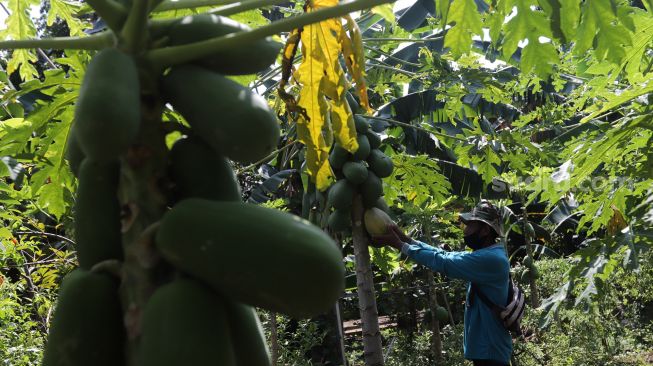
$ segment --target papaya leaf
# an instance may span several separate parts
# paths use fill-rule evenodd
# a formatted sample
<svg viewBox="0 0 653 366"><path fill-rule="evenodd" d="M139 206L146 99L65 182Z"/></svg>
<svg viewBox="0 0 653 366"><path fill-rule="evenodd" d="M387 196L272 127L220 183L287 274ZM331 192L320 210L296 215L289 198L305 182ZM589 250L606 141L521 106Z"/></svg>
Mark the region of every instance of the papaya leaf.
<svg viewBox="0 0 653 366"><path fill-rule="evenodd" d="M7 29L0 34L3 39L10 39L14 40L35 38L36 34L36 29L30 16L31 6L40 4L35 0L9 0L8 7L10 14L7 20ZM11 58L7 64L7 72L10 74L19 70L20 77L24 80L29 80L38 76L38 72L31 62L36 62L37 58L33 50L20 49L13 51Z"/></svg>
<svg viewBox="0 0 653 366"><path fill-rule="evenodd" d="M472 36L475 35L483 36L481 17L477 10L477 6L474 0L454 0L451 5L448 11L448 18L447 20L449 24L453 23L452 28L448 30L445 37L444 46L450 49L454 57L459 57L470 50L472 43Z"/></svg>
<svg viewBox="0 0 653 366"><path fill-rule="evenodd" d="M79 19L74 15L81 9L81 5L67 1L59 0L50 0L50 9L47 18L47 25L52 26L57 18L65 21L70 31L70 36L81 36L85 35L84 30L90 28L90 24Z"/></svg>
<svg viewBox="0 0 653 366"><path fill-rule="evenodd" d="M353 118L346 102L346 92L348 85L339 61L341 53L345 54L346 62L357 82L357 87L365 91L363 68L364 62L363 50L359 32L353 21L349 26L352 39L347 39L340 17L305 26L302 30L300 38L303 61L295 73L295 78L300 87L299 98L297 106L300 111L297 121L297 131L299 140L307 146L306 157L307 172L319 190L324 191L334 180L333 172L328 162L328 156L333 135L347 151L353 152L359 149L355 139L355 130ZM314 1L305 8L307 12L337 5L335 0ZM284 50L284 59L292 57L293 47L287 46Z"/></svg>
<svg viewBox="0 0 653 366"><path fill-rule="evenodd" d="M606 59L614 63L619 64L625 56L625 46L632 44L631 33L622 23L618 21L617 16L614 11L616 7L613 0L606 0L604 1L587 1L583 3L581 21L577 31L576 42L574 49L575 55L583 55L589 48L594 47L594 53L599 60Z"/></svg>

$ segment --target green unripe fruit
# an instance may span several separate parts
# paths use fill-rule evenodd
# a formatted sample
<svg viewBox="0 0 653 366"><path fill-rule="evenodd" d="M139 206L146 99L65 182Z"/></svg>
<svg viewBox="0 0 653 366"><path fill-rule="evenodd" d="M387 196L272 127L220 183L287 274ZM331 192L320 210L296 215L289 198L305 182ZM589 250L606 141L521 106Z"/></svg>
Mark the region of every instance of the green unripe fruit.
<svg viewBox="0 0 653 366"><path fill-rule="evenodd" d="M79 174L79 183L75 205L74 216L77 256L81 268L89 269L97 263L105 260L114 259L123 260L121 228L121 210L117 195L117 190L121 165L117 162L109 163L99 163L87 158L81 164Z"/></svg>
<svg viewBox="0 0 653 366"><path fill-rule="evenodd" d="M362 183L360 188L362 197L363 203L366 208L374 207L378 199L382 196L383 192L383 187L382 180L376 176L377 175L370 171L369 170L367 179Z"/></svg>
<svg viewBox="0 0 653 366"><path fill-rule="evenodd" d="M359 134L357 138L357 141L359 146L357 151L353 153L353 159L356 160L366 160L369 155L371 150L368 138L364 135L363 134Z"/></svg>
<svg viewBox="0 0 653 366"><path fill-rule="evenodd" d="M234 75L254 74L267 68L274 63L283 45L268 38L235 45L194 62L199 65L221 74ZM240 32L249 31L250 28L229 18L211 14L200 14L185 17L169 28L170 46L183 45L206 40Z"/></svg>
<svg viewBox="0 0 653 366"><path fill-rule="evenodd" d="M66 158L69 163L71 170L75 176L79 176L79 169L83 160L84 160L85 156L79 145L73 126L68 135L68 139L66 145Z"/></svg>
<svg viewBox="0 0 653 366"><path fill-rule="evenodd" d="M531 268L533 267L533 258L530 256L526 256L523 261L523 263L526 267Z"/></svg>
<svg viewBox="0 0 653 366"><path fill-rule="evenodd" d="M359 115L355 115L354 117L355 127L358 134L365 134L369 132L371 127L370 126L369 122L364 117Z"/></svg>
<svg viewBox="0 0 653 366"><path fill-rule="evenodd" d="M233 366L237 365L232 343L228 315L222 298L208 288L190 279L178 279L157 289L148 301L143 311L141 338L136 366L159 366L204 365L208 363L216 365Z"/></svg>
<svg viewBox="0 0 653 366"><path fill-rule="evenodd" d="M75 131L78 143L86 156L98 161L105 162L114 160L124 153L133 142L139 130L141 116L140 111L140 90L139 77L135 62L130 56L114 48L107 48L97 53L88 66L80 89L75 111Z"/></svg>
<svg viewBox="0 0 653 366"><path fill-rule="evenodd" d="M521 282L524 283L528 283L530 280L531 273L529 269L527 269L523 271L521 275Z"/></svg>
<svg viewBox="0 0 653 366"><path fill-rule="evenodd" d="M370 131L365 134L368 138L368 140L370 144L370 148L373 149L378 149L380 146L382 142L381 137L376 133L372 131Z"/></svg>
<svg viewBox="0 0 653 366"><path fill-rule="evenodd" d="M350 211L345 209L341 210L337 209L330 213L328 220L328 226L331 231L336 232L341 232L346 230L351 227L351 215Z"/></svg>
<svg viewBox="0 0 653 366"><path fill-rule="evenodd" d="M389 177L392 173L394 166L392 161L389 157L379 150L375 149L371 151L371 152L367 160L369 164L370 168L379 178L384 178Z"/></svg>
<svg viewBox="0 0 653 366"><path fill-rule="evenodd" d="M235 357L238 365L247 366L267 366L271 365L271 357L263 329L256 311L253 307L232 301L226 301L227 311Z"/></svg>
<svg viewBox="0 0 653 366"><path fill-rule="evenodd" d="M219 201L242 201L241 192L237 178L228 160L220 156L205 143L194 137L189 137L176 142L170 152L171 170L172 177L177 186L182 198L201 198Z"/></svg>
<svg viewBox="0 0 653 366"><path fill-rule="evenodd" d="M188 199L179 203L163 216L155 241L163 257L179 269L208 284L215 290L236 301L301 318L318 314L330 309L342 293L344 285L344 269L339 249L329 236L306 220L283 212L249 204L229 202L218 202L196 199Z"/></svg>
<svg viewBox="0 0 653 366"><path fill-rule="evenodd" d="M448 318L448 312L446 308L441 306L437 306L436 311L436 317L438 321L446 321Z"/></svg>
<svg viewBox="0 0 653 366"><path fill-rule="evenodd" d="M328 193L327 204L328 207L333 207L337 209L349 209L352 205L354 195L355 191L353 186L345 179L341 179L331 186Z"/></svg>
<svg viewBox="0 0 653 366"><path fill-rule="evenodd" d="M334 169L341 169L347 160L350 155L348 151L337 143L334 145L329 157L329 162L330 166Z"/></svg>
<svg viewBox="0 0 653 366"><path fill-rule="evenodd" d="M353 114L364 113L364 112L355 98L352 93L348 92L346 92L346 99L349 106Z"/></svg>
<svg viewBox="0 0 653 366"><path fill-rule="evenodd" d="M388 205L383 198L384 197L379 197L373 206L380 209L386 213L390 213L390 209Z"/></svg>
<svg viewBox="0 0 653 366"><path fill-rule="evenodd" d="M344 164L342 170L345 177L349 182L355 185L361 184L363 182L367 179L368 173L367 167L361 162L357 162L351 161Z"/></svg>
<svg viewBox="0 0 653 366"><path fill-rule="evenodd" d="M126 361L123 352L125 338L122 311L118 291L118 282L104 274L92 273L78 268L66 276L60 289L57 305L48 335L48 340L43 359L43 366L116 366L125 365Z"/></svg>
<svg viewBox="0 0 653 366"><path fill-rule="evenodd" d="M280 136L280 132L276 117L269 108L265 100L239 84L220 75L192 65L185 65L172 68L171 72L163 78L162 85L165 97L184 117L195 131L197 136L203 140L217 152L233 160L244 163L257 161L269 155L276 147Z"/></svg>

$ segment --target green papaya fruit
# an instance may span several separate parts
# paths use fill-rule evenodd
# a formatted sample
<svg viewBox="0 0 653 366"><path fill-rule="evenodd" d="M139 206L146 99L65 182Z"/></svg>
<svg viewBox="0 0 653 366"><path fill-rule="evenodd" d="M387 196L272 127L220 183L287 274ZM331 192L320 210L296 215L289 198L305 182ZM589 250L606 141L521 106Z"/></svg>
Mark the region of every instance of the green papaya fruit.
<svg viewBox="0 0 653 366"><path fill-rule="evenodd" d="M75 131L79 145L86 156L101 162L116 160L133 142L139 131L140 121L140 84L136 65L133 58L115 48L107 48L97 53L88 65L79 93L75 111Z"/></svg>
<svg viewBox="0 0 653 366"><path fill-rule="evenodd" d="M156 244L162 255L176 267L205 282L213 288L236 301L301 318L318 314L330 309L342 293L344 282L344 269L339 248L322 230L303 219L280 211L243 203L209 201L198 199L187 199L179 203L164 215L155 239Z"/></svg>
<svg viewBox="0 0 653 366"><path fill-rule="evenodd" d="M441 306L437 306L436 311L436 318L440 321L445 321L450 317L446 308Z"/></svg>
<svg viewBox="0 0 653 366"><path fill-rule="evenodd" d="M531 271L528 269L527 269L523 271L520 278L522 283L527 283L530 281Z"/></svg>
<svg viewBox="0 0 653 366"><path fill-rule="evenodd" d="M162 86L165 97L183 116L195 131L197 135L217 152L241 163L255 162L269 155L276 147L280 136L280 132L276 117L262 97L251 93L249 89L216 73L191 65L174 67L162 80Z"/></svg>
<svg viewBox="0 0 653 366"><path fill-rule="evenodd" d="M367 179L362 183L360 188L362 197L363 203L366 208L374 207L378 199L382 196L383 192L383 187L382 180L375 175L372 171L369 171Z"/></svg>
<svg viewBox="0 0 653 366"><path fill-rule="evenodd" d="M81 164L79 174L79 184L75 203L74 218L77 255L80 267L88 270L95 264L104 260L114 259L123 260L121 228L121 208L117 196L117 192L120 170L119 162L105 163L100 163L87 158Z"/></svg>
<svg viewBox="0 0 653 366"><path fill-rule="evenodd" d="M349 106L353 114L355 114L364 113L364 112L361 107L356 98L351 92L346 92L346 99Z"/></svg>
<svg viewBox="0 0 653 366"><path fill-rule="evenodd" d="M58 300L49 332L43 360L43 366L119 366L127 364L123 353L125 338L121 305L118 293L118 283L106 274L94 273L81 269L76 269L65 277L60 288Z"/></svg>
<svg viewBox="0 0 653 366"><path fill-rule="evenodd" d="M271 366L271 357L263 329L256 311L253 307L232 301L226 301L227 313L229 321L233 346L237 365L242 366Z"/></svg>
<svg viewBox="0 0 653 366"><path fill-rule="evenodd" d="M379 197L373 206L380 209L386 213L390 213L390 209L388 205L383 198L384 197Z"/></svg>
<svg viewBox="0 0 653 366"><path fill-rule="evenodd" d="M526 256L525 258L524 256L523 264L528 268L532 268L533 266L533 258L530 256Z"/></svg>
<svg viewBox="0 0 653 366"><path fill-rule="evenodd" d="M329 157L329 162L330 166L334 169L341 169L344 164L347 160L350 155L348 151L337 143L334 145Z"/></svg>
<svg viewBox="0 0 653 366"><path fill-rule="evenodd" d="M367 179L368 171L366 165L359 161L351 161L344 164L342 170L345 177L351 184L357 185L363 183Z"/></svg>
<svg viewBox="0 0 653 366"><path fill-rule="evenodd" d="M195 137L189 137L176 141L170 153L171 175L180 193L181 198L201 198L219 201L242 201L240 188L237 178L228 160L214 152L207 144Z"/></svg>
<svg viewBox="0 0 653 366"><path fill-rule="evenodd" d="M73 126L68 135L68 139L66 143L66 158L69 163L71 170L75 176L79 176L79 169L81 164L85 157L83 152L80 147Z"/></svg>
<svg viewBox="0 0 653 366"><path fill-rule="evenodd" d="M177 279L156 290L146 304L143 311L141 337L136 366L218 365L225 366L237 366L230 330L228 315L224 299L207 287L191 279Z"/></svg>
<svg viewBox="0 0 653 366"><path fill-rule="evenodd" d="M383 211L375 207L365 210L364 217L364 222L366 230L371 236L379 236L384 235L388 233L388 226L394 224L394 221Z"/></svg>
<svg viewBox="0 0 653 366"><path fill-rule="evenodd" d="M329 215L328 221L328 225L331 231L336 232L341 232L346 230L351 227L351 212L347 209L337 209L332 212Z"/></svg>
<svg viewBox="0 0 653 366"><path fill-rule="evenodd" d="M392 173L394 166L392 161L389 157L379 150L375 149L370 152L369 158L368 156L367 160L371 170L380 178L384 178L389 177Z"/></svg>
<svg viewBox="0 0 653 366"><path fill-rule="evenodd" d="M250 42L236 45L193 62L220 74L233 75L253 74L266 69L275 62L281 50L282 44L274 41L270 37ZM220 37L239 32L249 31L250 28L229 18L206 13L184 17L169 28L170 46L183 45Z"/></svg>
<svg viewBox="0 0 653 366"><path fill-rule="evenodd" d="M380 146L382 142L381 138L376 132L370 131L365 134L368 138L368 140L370 144L370 148L373 149L378 149Z"/></svg>
<svg viewBox="0 0 653 366"><path fill-rule="evenodd" d="M355 115L354 117L355 127L358 134L365 134L369 132L371 127L370 126L369 122L363 116L359 115Z"/></svg>
<svg viewBox="0 0 653 366"><path fill-rule="evenodd" d="M327 204L328 207L333 207L337 209L349 209L352 205L354 194L354 187L345 179L341 179L331 186L328 193Z"/></svg>
<svg viewBox="0 0 653 366"><path fill-rule="evenodd" d="M366 160L369 155L371 150L368 138L363 134L359 134L357 137L358 146L359 146L357 151L353 153L353 159L356 160Z"/></svg>

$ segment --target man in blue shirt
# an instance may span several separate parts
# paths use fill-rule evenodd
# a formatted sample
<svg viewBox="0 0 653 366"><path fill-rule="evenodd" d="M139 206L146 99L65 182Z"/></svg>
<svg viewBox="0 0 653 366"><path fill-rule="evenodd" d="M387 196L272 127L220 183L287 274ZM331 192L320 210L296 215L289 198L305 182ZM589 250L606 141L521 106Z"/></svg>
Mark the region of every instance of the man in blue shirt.
<svg viewBox="0 0 653 366"><path fill-rule="evenodd" d="M471 293L471 283L475 284L475 291L480 291L496 305L503 306L507 304L510 265L503 244L496 241L501 235L500 213L490 202L482 200L472 212L460 214L461 221L465 224L464 235L465 244L473 251L449 252L407 237L396 225L390 225L388 234L373 238L374 242L391 245L416 262L449 277L469 281L464 319L464 357L473 361L474 366L496 366L509 365L512 351L512 338L499 319L481 299Z"/></svg>

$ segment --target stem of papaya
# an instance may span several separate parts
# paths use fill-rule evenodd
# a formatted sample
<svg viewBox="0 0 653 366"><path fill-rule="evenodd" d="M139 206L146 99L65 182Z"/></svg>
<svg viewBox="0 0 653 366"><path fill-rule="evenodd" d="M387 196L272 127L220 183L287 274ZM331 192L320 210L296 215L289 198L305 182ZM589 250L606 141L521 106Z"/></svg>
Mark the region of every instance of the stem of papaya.
<svg viewBox="0 0 653 366"><path fill-rule="evenodd" d="M125 45L127 51L133 54L139 54L146 49L146 46L148 38L148 32L147 23L149 11L149 0L134 0L132 7L122 30L122 35Z"/></svg>
<svg viewBox="0 0 653 366"><path fill-rule="evenodd" d="M215 10L210 12L211 14L223 16L228 16L236 14L250 10L282 3L287 0L247 0L226 5Z"/></svg>
<svg viewBox="0 0 653 366"><path fill-rule="evenodd" d="M204 7L216 6L228 4L238 2L231 0L186 0L178 1L164 0L159 5L154 8L153 12L161 12L173 10L189 9L193 8Z"/></svg>
<svg viewBox="0 0 653 366"><path fill-rule="evenodd" d="M285 19L245 32L234 33L224 36L190 44L153 50L148 52L145 57L152 67L161 70L171 66L190 62L229 48L248 43L283 32L288 32L300 27L333 18L364 9L391 2L394 0L357 0L303 14L295 17Z"/></svg>
<svg viewBox="0 0 653 366"><path fill-rule="evenodd" d="M0 49L32 49L36 48L53 49L69 49L92 50L97 50L109 47L115 44L115 37L114 33L110 31L106 31L98 34L84 37L61 37L45 39L34 39L16 40L0 41Z"/></svg>
<svg viewBox="0 0 653 366"><path fill-rule="evenodd" d="M87 0L86 2L92 7L105 22L109 28L118 33L122 27L127 16L127 9L121 4L112 0Z"/></svg>

